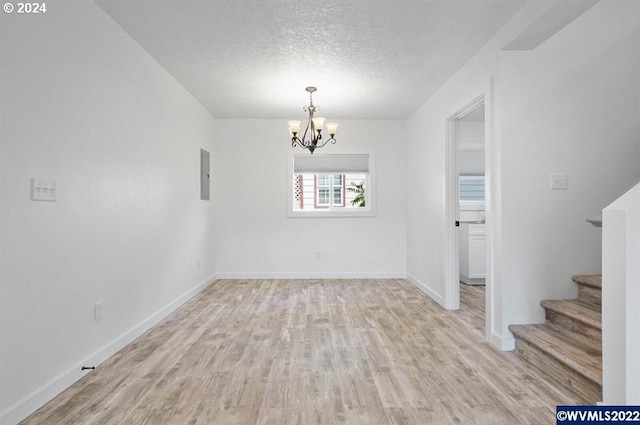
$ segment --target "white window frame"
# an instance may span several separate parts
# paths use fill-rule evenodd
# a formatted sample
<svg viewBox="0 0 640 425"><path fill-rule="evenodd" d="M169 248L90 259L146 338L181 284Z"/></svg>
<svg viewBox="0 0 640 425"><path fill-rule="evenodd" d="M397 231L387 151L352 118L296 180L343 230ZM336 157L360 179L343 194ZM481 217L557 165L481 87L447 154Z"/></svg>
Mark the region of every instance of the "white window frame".
<svg viewBox="0 0 640 425"><path fill-rule="evenodd" d="M371 217L376 216L376 168L375 151L342 152L334 154L318 154L317 151L313 155L318 156L327 156L364 155L368 155L368 170L366 184L366 206L361 208L342 208L314 210L294 210L293 199L294 181L293 177L295 173L294 162L296 156L312 155L307 152L299 153L292 152L288 154L287 190L286 194L287 212L288 217L295 218L345 217ZM330 173L316 173L319 174L350 174L346 171L335 170ZM330 196L334 195L330 192Z"/></svg>

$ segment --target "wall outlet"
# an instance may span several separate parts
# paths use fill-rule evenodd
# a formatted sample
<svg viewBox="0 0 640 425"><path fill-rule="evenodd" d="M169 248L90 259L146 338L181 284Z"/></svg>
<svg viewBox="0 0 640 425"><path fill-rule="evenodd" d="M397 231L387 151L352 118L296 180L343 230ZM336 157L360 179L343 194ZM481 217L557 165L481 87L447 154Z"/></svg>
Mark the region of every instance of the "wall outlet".
<svg viewBox="0 0 640 425"><path fill-rule="evenodd" d="M567 184L567 174L551 174L551 189L554 190L566 190L568 185Z"/></svg>
<svg viewBox="0 0 640 425"><path fill-rule="evenodd" d="M102 319L103 317L103 301L100 301L95 303L94 313L94 317L95 321L98 321Z"/></svg>
<svg viewBox="0 0 640 425"><path fill-rule="evenodd" d="M321 251L316 251L316 259L318 260L322 259L322 256Z"/></svg>
<svg viewBox="0 0 640 425"><path fill-rule="evenodd" d="M41 201L56 202L56 184L55 180L47 179L43 179L31 178L31 201Z"/></svg>

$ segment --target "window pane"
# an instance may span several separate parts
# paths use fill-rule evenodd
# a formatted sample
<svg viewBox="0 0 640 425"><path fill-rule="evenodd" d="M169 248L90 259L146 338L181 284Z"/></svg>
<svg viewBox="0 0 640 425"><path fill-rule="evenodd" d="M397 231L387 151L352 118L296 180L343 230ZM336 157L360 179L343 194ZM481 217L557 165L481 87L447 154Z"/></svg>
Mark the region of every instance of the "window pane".
<svg viewBox="0 0 640 425"><path fill-rule="evenodd" d="M320 186L328 186L330 183L330 175L322 174L317 176L318 184Z"/></svg>
<svg viewBox="0 0 640 425"><path fill-rule="evenodd" d="M328 212L332 210L341 211L362 209L367 210L367 194L365 189L368 177L366 173L359 172L338 174L333 173L294 173L293 180L291 198L293 210L298 212L307 211L319 211Z"/></svg>
<svg viewBox="0 0 640 425"><path fill-rule="evenodd" d="M342 205L342 188L340 187L334 187L333 192L333 205L340 206Z"/></svg>
<svg viewBox="0 0 640 425"><path fill-rule="evenodd" d="M485 182L484 177L466 176L460 176L459 181L459 197L460 201L485 201Z"/></svg>
<svg viewBox="0 0 640 425"><path fill-rule="evenodd" d="M329 203L329 188L319 188L318 191L318 204L323 205L328 205Z"/></svg>
<svg viewBox="0 0 640 425"><path fill-rule="evenodd" d="M363 174L357 174L345 174L346 192L345 206L349 208L365 208L367 195L366 186L367 176Z"/></svg>

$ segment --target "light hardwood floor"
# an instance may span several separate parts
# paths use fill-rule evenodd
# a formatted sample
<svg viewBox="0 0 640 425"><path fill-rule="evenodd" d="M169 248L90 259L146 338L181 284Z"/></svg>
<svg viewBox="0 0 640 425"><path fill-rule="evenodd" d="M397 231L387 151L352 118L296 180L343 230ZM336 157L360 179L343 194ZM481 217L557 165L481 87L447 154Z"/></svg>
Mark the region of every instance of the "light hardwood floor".
<svg viewBox="0 0 640 425"><path fill-rule="evenodd" d="M46 424L182 425L187 424L226 425L271 424L275 425L350 424L376 425L391 424L555 424L555 405L577 403L577 399L546 382L534 369L511 353L497 351L483 339L483 288L461 285L462 307L459 311L446 311L404 280L349 280L219 280L163 321L21 423L25 425Z"/></svg>

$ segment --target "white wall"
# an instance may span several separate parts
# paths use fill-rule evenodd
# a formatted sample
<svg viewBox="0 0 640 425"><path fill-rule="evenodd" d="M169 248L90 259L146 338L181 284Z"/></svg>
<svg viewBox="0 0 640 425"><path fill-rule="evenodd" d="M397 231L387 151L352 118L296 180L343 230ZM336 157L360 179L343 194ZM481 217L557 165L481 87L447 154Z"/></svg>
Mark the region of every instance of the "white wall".
<svg viewBox="0 0 640 425"><path fill-rule="evenodd" d="M0 227L0 424L13 424L81 376L80 365L96 365L200 288L211 281L215 271L215 250L211 202L199 201L199 148L213 149L214 119L92 1L59 1L49 4L46 15L32 16L3 13L0 17ZM57 203L30 202L30 177L47 177L57 180ZM104 301L104 319L94 322L94 302Z"/></svg>
<svg viewBox="0 0 640 425"><path fill-rule="evenodd" d="M380 121L338 120L340 124L337 145L329 144L317 152L325 154L336 153L375 152L377 176L376 184L377 213L376 217L309 218L287 217L287 202L292 198L287 191L287 160L291 153L304 153L300 148L292 148L288 139L285 119L277 120L217 119L217 143L214 155L213 196L217 206L217 272L220 277L383 277L387 276L404 277L406 269L406 209L405 134L403 121ZM322 259L316 259L316 251L321 253Z"/></svg>
<svg viewBox="0 0 640 425"><path fill-rule="evenodd" d="M499 119L498 100L490 88L492 80L498 75L499 61L499 51L527 28L548 10L553 1L540 1L527 4L501 31L407 120L407 168L408 176L407 269L410 280L422 288L437 301L444 305L444 284L445 184L445 121L480 95L485 94L486 123L485 134L492 134ZM493 257L494 268L499 266L499 236L500 210L492 211L493 222L487 222L488 242L488 254ZM487 156L499 151L499 138L486 139ZM492 202L499 204L499 192L489 186L488 191L493 193ZM499 177L499 170L486 169L487 173L496 181ZM491 295L489 286L487 296L499 296L499 293ZM489 279L494 270L487 269Z"/></svg>
<svg viewBox="0 0 640 425"><path fill-rule="evenodd" d="M640 178L640 3L632 0L604 0L531 52L504 52L501 58L500 83L502 158L502 224L504 256L502 282L504 304L502 332L512 323L544 322L544 311L538 304L541 299L575 297L576 288L569 278L576 273L598 273L601 269L601 231L584 222L586 217L606 205ZM550 173L568 173L568 191L550 190Z"/></svg>
<svg viewBox="0 0 640 425"><path fill-rule="evenodd" d="M488 253L492 261L488 270L487 296L494 309L487 325L493 342L504 349L512 349L512 337L506 328L510 323L528 323L542 321L541 299L573 295L576 289L570 280L570 274L599 271L599 231L583 221L593 211L604 206L638 178L638 87L638 3L631 0L604 0L531 52L500 52L502 48L533 24L552 7L562 7L560 2L531 2L432 97L407 120L408 187L408 275L444 305L445 155L445 120L482 93L487 96L487 145L489 187L488 220ZM551 171L569 174L569 191L548 190ZM520 188L525 188L528 195L524 197Z"/></svg>

